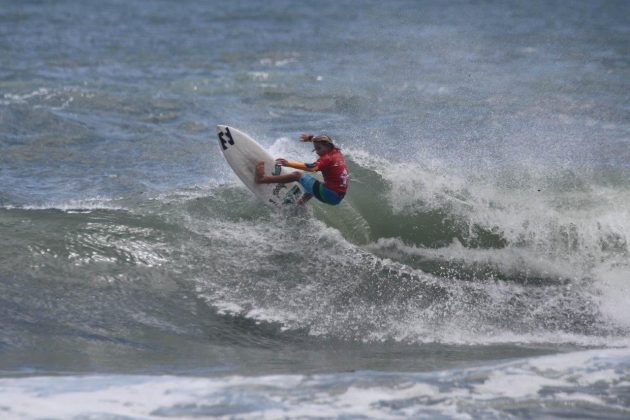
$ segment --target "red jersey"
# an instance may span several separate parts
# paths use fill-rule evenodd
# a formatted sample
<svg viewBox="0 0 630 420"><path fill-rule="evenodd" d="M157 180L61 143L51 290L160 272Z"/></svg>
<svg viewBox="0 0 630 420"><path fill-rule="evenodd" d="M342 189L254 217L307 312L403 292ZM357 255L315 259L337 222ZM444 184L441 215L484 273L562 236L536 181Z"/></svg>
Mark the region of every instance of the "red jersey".
<svg viewBox="0 0 630 420"><path fill-rule="evenodd" d="M315 163L317 166L318 170L322 172L325 186L338 193L344 193L347 191L349 174L348 173L347 166L343 155L338 148L334 148L329 152L321 156Z"/></svg>

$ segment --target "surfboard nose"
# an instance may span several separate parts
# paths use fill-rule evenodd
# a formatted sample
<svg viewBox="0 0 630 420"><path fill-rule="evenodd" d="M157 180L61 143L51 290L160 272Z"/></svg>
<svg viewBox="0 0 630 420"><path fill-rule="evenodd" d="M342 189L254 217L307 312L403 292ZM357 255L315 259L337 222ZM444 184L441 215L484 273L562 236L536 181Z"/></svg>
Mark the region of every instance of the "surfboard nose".
<svg viewBox="0 0 630 420"><path fill-rule="evenodd" d="M216 126L217 132L218 133L224 132L226 127L228 126L225 125L218 125Z"/></svg>

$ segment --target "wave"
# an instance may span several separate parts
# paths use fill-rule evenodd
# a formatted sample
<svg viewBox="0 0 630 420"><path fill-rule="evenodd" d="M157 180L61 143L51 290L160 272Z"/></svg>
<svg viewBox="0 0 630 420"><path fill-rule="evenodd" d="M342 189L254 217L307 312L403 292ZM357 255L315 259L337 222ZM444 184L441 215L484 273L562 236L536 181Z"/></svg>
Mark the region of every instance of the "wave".
<svg viewBox="0 0 630 420"><path fill-rule="evenodd" d="M363 224L363 238L358 241L352 229L334 221L334 215L324 220L336 225L348 239L364 244L369 249L431 272L445 264L478 267L483 264L502 279L541 277L561 279L594 277L605 265L618 270L626 266L630 255L630 212L626 209L630 198L630 184L619 176L618 171L606 170L581 176L565 171L534 169L527 173L520 170L487 173L482 176L470 176L434 160L429 166L395 163L363 153L351 151L353 182L348 202Z"/></svg>
<svg viewBox="0 0 630 420"><path fill-rule="evenodd" d="M60 320L67 320L73 309L86 318L108 317L109 309L101 306L102 313L88 314L83 301L101 288L114 287L118 303L126 302L139 328L163 328L167 331L203 331L206 327L189 312L173 320L168 311L178 312L182 293L209 308L222 338L239 342L243 330L233 330L233 319L241 319L249 332L266 324L272 333L263 340L292 340L302 336L365 342L441 343L462 344L531 343L627 346L630 318L627 288L629 215L622 205L630 193L625 184L601 186L592 180L573 184L539 177L540 185L556 185L556 190L528 191L515 178L465 178L434 163L432 167L414 167L371 157L362 152L349 150L352 178L351 191L341 207L328 207L314 203L311 211L282 215L269 212L240 183L214 183L143 197L83 199L37 206L4 206L0 211L1 234L11 246L2 250L2 277L29 279L7 287L17 295L30 294L40 280L53 285L48 291L62 295L68 284L83 284L65 308L52 308ZM3 338L9 346L20 329L16 319ZM154 296L138 297L134 292L138 286L156 292ZM36 312L40 302L36 298L22 309ZM169 309L154 311L157 302Z"/></svg>

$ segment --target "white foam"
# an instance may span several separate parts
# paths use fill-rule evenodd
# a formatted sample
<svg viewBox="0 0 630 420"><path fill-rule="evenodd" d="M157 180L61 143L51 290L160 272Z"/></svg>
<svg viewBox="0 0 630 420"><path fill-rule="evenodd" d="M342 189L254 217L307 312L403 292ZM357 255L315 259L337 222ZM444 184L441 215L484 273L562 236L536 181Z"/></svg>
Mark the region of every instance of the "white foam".
<svg viewBox="0 0 630 420"><path fill-rule="evenodd" d="M50 201L45 203L34 205L11 205L5 206L2 208L11 209L42 210L59 210L71 213L75 213L88 212L94 210L122 210L127 209L121 205L114 199L107 197L92 197L94 198L75 199L71 199L63 201Z"/></svg>
<svg viewBox="0 0 630 420"><path fill-rule="evenodd" d="M6 101L0 101L0 105L8 105L14 103L25 103L29 99L37 97L48 96L50 95L50 91L46 88L39 88L29 93L23 94L16 94L6 93L2 96Z"/></svg>
<svg viewBox="0 0 630 420"><path fill-rule="evenodd" d="M397 238L382 238L368 248L377 251L387 251L390 258L418 256L466 265L485 264L509 276L522 274L568 280L580 285L582 298L594 297L603 315L612 326L630 329L630 258L630 212L627 207L630 197L630 191L621 186L600 185L593 179L547 168L531 167L516 169L504 174L493 172L469 175L466 170L435 159L416 157L410 160L423 163L392 162L359 150L350 150L349 153L356 162L379 173L391 186L387 198L394 212L412 213L436 210L446 211L454 224L460 228L467 226L470 239L474 239L478 228L497 235L504 243L500 249L470 249L455 243L437 250L406 243ZM563 176L568 178L567 185L560 188L556 185Z"/></svg>
<svg viewBox="0 0 630 420"><path fill-rule="evenodd" d="M577 263L585 259L592 264L598 259L630 252L630 213L626 207L630 199L630 191L595 184L587 179L579 180L586 185L580 189L548 192L538 187L552 182L555 174L540 168L531 168L530 172L505 174L486 173L482 176L468 174L450 164L435 159L423 158L413 159L423 165L400 162L391 162L359 150L349 150L349 155L359 164L375 171L392 185L387 197L396 212L414 212L429 209L447 210L462 221L496 232L510 244L527 248L532 252L554 254L558 257L568 257L569 263ZM602 247L602 243L617 248L611 251Z"/></svg>
<svg viewBox="0 0 630 420"><path fill-rule="evenodd" d="M624 327L630 329L630 267L626 267L626 262L619 265L613 264L602 265L595 270L594 274L597 281L594 286L597 299L599 303L599 307L603 314L610 320L616 324Z"/></svg>
<svg viewBox="0 0 630 420"><path fill-rule="evenodd" d="M162 417L214 416L248 418L307 417L355 417L388 418L445 416L458 418L501 417L510 415L510 407L518 406L532 417L540 416L550 404L569 415L581 412L584 404L595 405L601 413L630 414L628 407L623 405L623 388L627 383L630 352L629 348L616 350L595 350L523 359L468 368L424 373L362 372L315 375L278 375L209 377L102 375L14 378L0 378L0 405L6 417L33 417L127 416L143 418Z"/></svg>
<svg viewBox="0 0 630 420"><path fill-rule="evenodd" d="M452 244L446 247L436 248L430 248L406 245L403 241L397 238L381 238L375 243L370 245L366 248L376 251L392 249L406 256L421 256L450 263L455 262L470 266L481 264L490 266L506 275L519 275L526 273L531 276L563 278L574 278L582 274L567 262L555 258L548 259L530 250L511 247L499 249L467 248L455 239Z"/></svg>
<svg viewBox="0 0 630 420"><path fill-rule="evenodd" d="M474 387L474 392L478 394L482 399L489 399L506 398L517 399L536 396L543 387L550 386L559 387L569 385L564 381L542 377L531 374L507 372L502 372L498 373L491 373L487 380L483 383Z"/></svg>
<svg viewBox="0 0 630 420"><path fill-rule="evenodd" d="M316 155L312 150L312 144L302 142L298 139L286 137L282 137L275 140L269 148L269 153L275 158L282 157L289 160L308 162L313 162L318 159Z"/></svg>
<svg viewBox="0 0 630 420"><path fill-rule="evenodd" d="M278 221L260 222L210 220L206 222L196 220L187 228L225 245L214 248L213 260L222 262L213 275L197 278L198 294L221 313L239 314L255 321L277 323L284 330L304 330L314 336L329 336L370 342L393 340L403 342L489 345L505 343L554 344L574 344L592 346L630 346L630 337L577 333L547 328L539 323L524 331L494 324L492 320L497 309L510 308L511 300L527 291L527 287L517 283L501 282L462 282L455 279L437 278L401 263L373 255L344 240L339 232L313 219L299 221L296 225L277 226ZM511 311L517 323L526 322L529 312L550 310L553 315L553 308L547 308L547 300L531 300L527 314ZM375 277L381 279L369 287L376 301L362 299L357 290L365 289L364 281ZM434 289L443 290L449 298L427 301L422 292L435 294ZM297 262L289 271L272 263L276 257ZM379 289L398 297L380 302L377 296ZM464 250L464 258L487 258L482 250L476 257L467 255L473 250ZM477 302L470 299L475 296L483 296L484 300ZM413 294L406 293L406 285L412 285ZM319 276L311 275L315 266ZM231 258L237 252L239 259ZM549 269L543 265L541 271Z"/></svg>
<svg viewBox="0 0 630 420"><path fill-rule="evenodd" d="M214 304L218 314L224 315L227 314L236 315L240 314L244 311L243 307L235 303L229 302L223 302L219 301Z"/></svg>
<svg viewBox="0 0 630 420"><path fill-rule="evenodd" d="M268 80L270 75L268 72L248 72L248 74L252 80L257 81L261 81Z"/></svg>

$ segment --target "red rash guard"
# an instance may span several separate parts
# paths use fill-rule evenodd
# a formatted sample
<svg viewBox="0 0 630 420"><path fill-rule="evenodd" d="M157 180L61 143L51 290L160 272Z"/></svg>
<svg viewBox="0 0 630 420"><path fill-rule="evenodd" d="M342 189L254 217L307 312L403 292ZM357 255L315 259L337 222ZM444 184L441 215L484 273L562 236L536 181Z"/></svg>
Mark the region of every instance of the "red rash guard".
<svg viewBox="0 0 630 420"><path fill-rule="evenodd" d="M335 148L329 152L321 156L315 163L318 169L323 174L325 186L338 193L344 193L347 191L348 183L348 174L347 165L343 156L340 150Z"/></svg>

